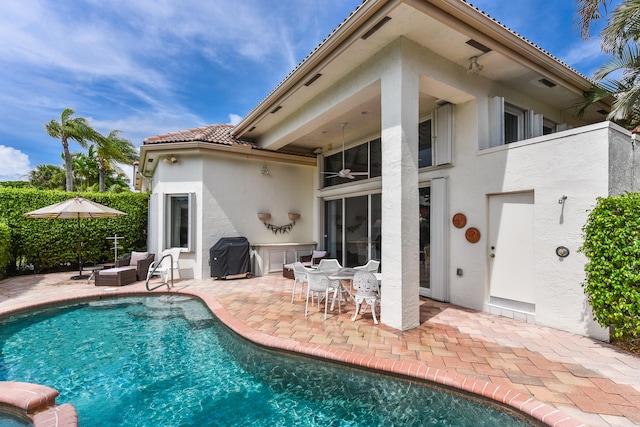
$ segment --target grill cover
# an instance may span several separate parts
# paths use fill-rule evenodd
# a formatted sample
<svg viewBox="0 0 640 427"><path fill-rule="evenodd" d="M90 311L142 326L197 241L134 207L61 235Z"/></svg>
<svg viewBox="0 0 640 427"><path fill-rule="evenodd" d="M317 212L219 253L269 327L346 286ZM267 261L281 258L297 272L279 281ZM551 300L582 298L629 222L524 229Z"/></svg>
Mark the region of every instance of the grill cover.
<svg viewBox="0 0 640 427"><path fill-rule="evenodd" d="M231 237L229 238L222 238L210 248L210 267L211 277L216 278L226 278L229 276L244 275L248 277L251 271L250 264L250 245L248 240L244 237Z"/></svg>

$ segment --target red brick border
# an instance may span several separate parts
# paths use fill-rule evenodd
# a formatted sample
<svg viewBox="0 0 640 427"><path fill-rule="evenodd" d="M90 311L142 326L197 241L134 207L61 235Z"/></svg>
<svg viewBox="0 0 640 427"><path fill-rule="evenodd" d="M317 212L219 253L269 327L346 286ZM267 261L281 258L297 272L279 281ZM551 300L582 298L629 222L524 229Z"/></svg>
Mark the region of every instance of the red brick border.
<svg viewBox="0 0 640 427"><path fill-rule="evenodd" d="M60 392L47 386L21 382L0 382L0 403L4 404L16 409L16 412L21 413L25 416L31 418L35 427L78 427L78 419L76 409L70 404L56 405L55 401Z"/></svg>

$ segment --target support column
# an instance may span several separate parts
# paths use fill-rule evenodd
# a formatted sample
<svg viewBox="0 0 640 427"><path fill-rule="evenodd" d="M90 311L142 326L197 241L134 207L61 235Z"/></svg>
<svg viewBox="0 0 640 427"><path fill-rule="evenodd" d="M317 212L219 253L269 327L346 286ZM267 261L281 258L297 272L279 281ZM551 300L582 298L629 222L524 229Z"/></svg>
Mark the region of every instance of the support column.
<svg viewBox="0 0 640 427"><path fill-rule="evenodd" d="M381 298L381 319L384 324L400 330L408 330L419 325L419 233L418 156L419 82L419 75L412 65L404 43L399 43L396 50L388 57L388 68L382 76L381 82L382 193L382 266L383 276Z"/></svg>

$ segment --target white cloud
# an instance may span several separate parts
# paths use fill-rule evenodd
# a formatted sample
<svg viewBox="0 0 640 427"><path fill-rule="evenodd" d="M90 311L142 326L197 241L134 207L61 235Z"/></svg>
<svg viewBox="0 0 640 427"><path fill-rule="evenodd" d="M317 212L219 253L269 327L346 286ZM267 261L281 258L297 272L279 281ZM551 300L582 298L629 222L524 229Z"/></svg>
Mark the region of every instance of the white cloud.
<svg viewBox="0 0 640 427"><path fill-rule="evenodd" d="M229 121L228 124L235 125L239 123L242 119L242 116L235 114L229 114L228 117L229 117Z"/></svg>
<svg viewBox="0 0 640 427"><path fill-rule="evenodd" d="M0 145L0 158L3 159L3 166L0 170L0 181L7 181L28 180L27 175L31 169L31 167L28 156L20 151L13 148L2 145Z"/></svg>
<svg viewBox="0 0 640 427"><path fill-rule="evenodd" d="M584 42L570 46L567 51L560 55L560 59L564 62L573 67L578 67L579 65L581 69L591 72L607 61L607 56L601 52L599 39L592 38Z"/></svg>

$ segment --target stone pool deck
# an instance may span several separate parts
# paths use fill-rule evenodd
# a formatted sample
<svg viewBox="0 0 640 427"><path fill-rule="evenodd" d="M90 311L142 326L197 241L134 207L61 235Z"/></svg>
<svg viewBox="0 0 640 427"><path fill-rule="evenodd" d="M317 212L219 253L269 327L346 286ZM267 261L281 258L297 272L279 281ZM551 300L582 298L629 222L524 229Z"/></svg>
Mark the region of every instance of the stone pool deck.
<svg viewBox="0 0 640 427"><path fill-rule="evenodd" d="M247 338L261 344L379 370L425 379L487 397L527 413L549 425L563 426L640 426L640 358L610 345L581 336L421 298L419 328L404 332L373 323L370 312L352 322L353 304L346 304L341 314L331 312L325 321L324 312L310 307L310 316L304 317L305 301L297 295L295 302L291 303L292 280L276 275L229 281L208 279L177 281L171 292L192 294L204 300L224 323ZM122 287L96 287L85 282L69 280L70 272L57 274L25 276L0 282L0 315L51 302L118 294L147 293L143 281ZM155 292L167 290L164 286Z"/></svg>

